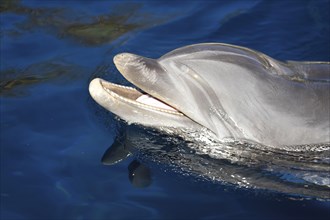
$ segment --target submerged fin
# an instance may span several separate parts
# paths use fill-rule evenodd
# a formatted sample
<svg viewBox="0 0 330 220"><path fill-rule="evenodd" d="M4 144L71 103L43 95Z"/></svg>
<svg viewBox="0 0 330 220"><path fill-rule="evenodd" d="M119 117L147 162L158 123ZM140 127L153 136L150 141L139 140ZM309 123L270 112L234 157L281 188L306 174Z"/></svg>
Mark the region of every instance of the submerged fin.
<svg viewBox="0 0 330 220"><path fill-rule="evenodd" d="M129 165L128 167L129 173L129 179L131 183L134 187L140 188L144 188L150 186L152 182L151 173L150 169L146 166L142 164L138 161L137 160L133 160Z"/></svg>
<svg viewBox="0 0 330 220"><path fill-rule="evenodd" d="M102 164L107 165L113 165L118 163L125 159L131 155L131 153L127 148L125 145L126 143L126 135L122 135L124 136L117 136L114 141L112 145L107 149L103 156L101 160Z"/></svg>

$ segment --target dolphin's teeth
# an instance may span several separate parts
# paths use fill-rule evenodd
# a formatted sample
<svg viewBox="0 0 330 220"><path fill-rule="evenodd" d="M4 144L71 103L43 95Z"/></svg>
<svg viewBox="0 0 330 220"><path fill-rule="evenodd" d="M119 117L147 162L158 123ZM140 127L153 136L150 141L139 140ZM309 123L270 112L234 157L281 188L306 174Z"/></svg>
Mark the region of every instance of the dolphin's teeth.
<svg viewBox="0 0 330 220"><path fill-rule="evenodd" d="M158 111L176 115L183 116L183 114L177 110L158 100L146 94L141 93L144 91L139 91L139 89L107 82L107 85L103 85L103 89L110 95L115 98L120 100L126 102L133 104L139 107L142 107Z"/></svg>
<svg viewBox="0 0 330 220"><path fill-rule="evenodd" d="M150 95L145 94L141 96L136 99L136 101L147 105L153 106L159 108L167 109L168 110L177 111L177 110L156 99L150 96Z"/></svg>

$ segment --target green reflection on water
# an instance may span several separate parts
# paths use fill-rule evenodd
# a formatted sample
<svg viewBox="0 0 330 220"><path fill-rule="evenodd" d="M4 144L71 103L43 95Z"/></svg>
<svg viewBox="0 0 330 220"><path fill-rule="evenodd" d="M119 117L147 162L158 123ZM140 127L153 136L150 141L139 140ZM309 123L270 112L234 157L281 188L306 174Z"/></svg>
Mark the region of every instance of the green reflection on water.
<svg viewBox="0 0 330 220"><path fill-rule="evenodd" d="M53 7L54 8L45 7L33 8L25 6L16 0L3 0L0 5L0 13L13 13L19 15L25 15L26 19L22 22L15 23L15 29L7 30L7 34L14 36L35 30L39 28L61 38L66 37L74 39L78 42L86 45L93 46L110 42L127 33L139 29L149 27L156 24L162 23L173 17L173 15L167 15L161 16L144 12L141 12L142 5L134 2L122 4L117 4L111 7L108 14L94 15L92 16L83 11L77 11L71 8L67 8Z"/></svg>
<svg viewBox="0 0 330 220"><path fill-rule="evenodd" d="M66 29L66 33L73 36L82 42L91 45L95 45L104 43L109 42L132 30L136 29L141 26L138 24L122 24L118 23L114 20L106 20L108 21L103 21L90 24L79 24L73 25Z"/></svg>
<svg viewBox="0 0 330 220"><path fill-rule="evenodd" d="M78 79L79 74L81 74L81 69L77 66L71 65L66 63L55 61L49 61L31 65L25 69L21 70L15 69L11 69L5 70L0 72L1 79L0 84L0 96L7 96L13 97L26 95L27 93L26 88L30 86L44 82L54 81L55 79L62 80L58 82L69 82Z"/></svg>
<svg viewBox="0 0 330 220"><path fill-rule="evenodd" d="M19 0L1 0L0 5L0 12L11 11L18 7L19 4Z"/></svg>

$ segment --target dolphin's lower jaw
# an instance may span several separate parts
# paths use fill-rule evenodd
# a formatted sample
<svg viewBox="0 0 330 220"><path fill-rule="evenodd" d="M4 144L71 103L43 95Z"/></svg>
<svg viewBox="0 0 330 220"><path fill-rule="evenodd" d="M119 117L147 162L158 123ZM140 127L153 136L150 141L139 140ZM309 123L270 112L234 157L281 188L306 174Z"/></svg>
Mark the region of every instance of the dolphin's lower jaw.
<svg viewBox="0 0 330 220"><path fill-rule="evenodd" d="M106 109L118 116L129 123L141 124L145 126L158 127L177 127L197 129L201 127L201 126L193 121L177 110L170 106L141 92L134 88L126 86L114 84L99 78L97 78L92 80L89 86L89 91L92 97L95 101Z"/></svg>

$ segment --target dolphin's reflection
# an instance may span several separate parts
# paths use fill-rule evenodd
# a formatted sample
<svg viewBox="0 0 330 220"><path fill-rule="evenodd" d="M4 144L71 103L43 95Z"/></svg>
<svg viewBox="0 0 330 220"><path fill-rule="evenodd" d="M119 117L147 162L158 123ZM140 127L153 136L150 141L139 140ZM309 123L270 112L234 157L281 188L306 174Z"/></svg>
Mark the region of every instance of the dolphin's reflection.
<svg viewBox="0 0 330 220"><path fill-rule="evenodd" d="M129 179L132 185L138 188L142 188L147 187L152 183L151 173L150 169L146 166L142 164L138 161L137 160L133 160L129 165L128 167L129 175Z"/></svg>
<svg viewBox="0 0 330 220"><path fill-rule="evenodd" d="M126 142L126 133L119 135L115 138L115 139L113 143L106 151L103 156L101 160L102 164L107 165L113 165L118 163L125 159L131 155L131 153L128 148L128 146Z"/></svg>
<svg viewBox="0 0 330 220"><path fill-rule="evenodd" d="M303 198L330 199L329 189L330 185L329 170L329 151L315 152L293 152L264 150L257 147L242 145L238 143L229 145L217 145L211 146L208 144L185 140L177 136L165 135L154 130L145 129L132 125L126 127L125 131L118 135L111 147L106 151L102 159L102 164L109 165L116 164L131 155L138 159L133 161L128 167L129 173L129 179L133 186L138 187L146 187L150 185L152 181L150 169L139 161L161 164L178 173L195 177L200 180L231 187L254 189L276 192L290 196L298 196Z"/></svg>
<svg viewBox="0 0 330 220"><path fill-rule="evenodd" d="M134 150L129 145L126 139L126 133L121 134L123 135L118 135L115 139L113 144L107 149L103 156L101 160L102 164L107 165L115 165L133 154L128 149ZM131 183L134 187L139 188L144 188L149 186L152 182L151 172L149 168L145 165L139 162L139 161L135 159L128 165L128 176Z"/></svg>

